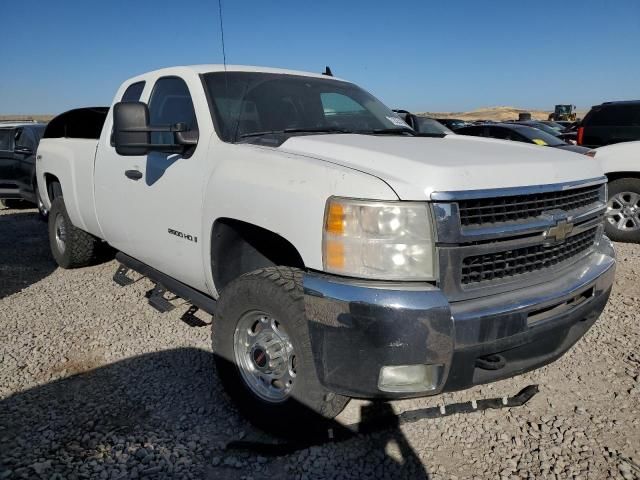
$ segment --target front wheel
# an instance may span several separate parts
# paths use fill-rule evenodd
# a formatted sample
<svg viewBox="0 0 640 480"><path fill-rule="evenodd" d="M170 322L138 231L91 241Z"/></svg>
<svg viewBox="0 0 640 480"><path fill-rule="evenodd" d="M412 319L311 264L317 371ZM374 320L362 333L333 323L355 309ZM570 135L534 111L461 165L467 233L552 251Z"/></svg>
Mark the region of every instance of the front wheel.
<svg viewBox="0 0 640 480"><path fill-rule="evenodd" d="M213 324L212 341L217 370L224 388L244 415L258 427L277 434L292 435L322 431L343 409L350 399L329 391L322 386L316 374L305 312L302 288L302 271L286 267L270 267L246 274L230 283L221 294Z"/></svg>
<svg viewBox="0 0 640 480"><path fill-rule="evenodd" d="M613 240L623 242L640 242L640 179L634 178L621 178L610 182L608 186L609 197L605 217L605 229L607 236Z"/></svg>

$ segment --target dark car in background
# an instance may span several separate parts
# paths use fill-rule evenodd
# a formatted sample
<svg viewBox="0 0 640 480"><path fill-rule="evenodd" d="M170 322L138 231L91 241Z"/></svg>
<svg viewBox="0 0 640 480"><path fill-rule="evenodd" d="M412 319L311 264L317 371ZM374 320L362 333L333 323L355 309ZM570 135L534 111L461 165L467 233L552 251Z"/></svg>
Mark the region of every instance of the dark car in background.
<svg viewBox="0 0 640 480"><path fill-rule="evenodd" d="M26 202L37 205L41 209L41 213L45 213L38 196L36 183L35 168L36 151L46 125L41 123L17 122L10 123L6 122L0 122L0 199L6 207L13 208L22 206Z"/></svg>
<svg viewBox="0 0 640 480"><path fill-rule="evenodd" d="M592 148L623 142L640 140L640 100L626 101L607 102L593 107L584 118L577 132L577 144Z"/></svg>
<svg viewBox="0 0 640 480"><path fill-rule="evenodd" d="M539 129L558 138L567 143L576 144L576 132L565 132L565 128L560 125L554 123L556 122L541 121L531 120L529 121L518 121L517 123Z"/></svg>
<svg viewBox="0 0 640 480"><path fill-rule="evenodd" d="M463 135L467 135L501 139L552 147L583 154L587 153L590 149L569 144L556 137L542 130L518 123L495 123L497 124L474 125L458 129L455 133Z"/></svg>
<svg viewBox="0 0 640 480"><path fill-rule="evenodd" d="M459 119L452 119L436 118L435 120L442 124L450 129L455 131L456 129L470 125L470 123L466 121Z"/></svg>

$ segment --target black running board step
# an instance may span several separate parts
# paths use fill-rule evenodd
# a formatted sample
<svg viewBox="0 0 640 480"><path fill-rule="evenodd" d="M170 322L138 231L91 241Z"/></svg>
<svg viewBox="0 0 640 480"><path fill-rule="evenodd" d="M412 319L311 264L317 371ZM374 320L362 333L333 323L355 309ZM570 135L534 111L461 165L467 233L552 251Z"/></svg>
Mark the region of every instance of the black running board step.
<svg viewBox="0 0 640 480"><path fill-rule="evenodd" d="M192 327L205 327L210 325L212 323L208 323L202 320L195 315L199 309L196 305L191 305L187 311L181 316L181 320L189 326Z"/></svg>
<svg viewBox="0 0 640 480"><path fill-rule="evenodd" d="M512 397L492 398L407 411L396 415L388 403L372 404L363 408L367 410L362 412L363 421L355 424L344 425L334 421L329 421L329 425L323 434L311 434L303 440L297 440L277 439L273 442L253 441L247 439L229 442L226 446L227 451L246 451L267 456L279 456L292 454L300 450L329 443L344 441L362 435L366 435L396 428L403 424L411 423L424 419L435 419L456 414L465 414L490 409L496 409L518 407L524 405L539 392L538 385L529 385Z"/></svg>
<svg viewBox="0 0 640 480"><path fill-rule="evenodd" d="M164 296L167 291L161 284L157 283L152 290L148 292L148 301L150 305L160 313L165 313L172 310L176 307Z"/></svg>
<svg viewBox="0 0 640 480"><path fill-rule="evenodd" d="M181 282L157 270L152 267L129 256L119 251L116 255L116 260L130 269L137 272L142 275L147 277L157 284L161 285L165 290L172 293L211 315L215 314L217 302L212 297Z"/></svg>
<svg viewBox="0 0 640 480"><path fill-rule="evenodd" d="M133 284L135 281L126 274L131 270L124 265L120 264L116 272L113 277L113 281L119 285L123 287Z"/></svg>

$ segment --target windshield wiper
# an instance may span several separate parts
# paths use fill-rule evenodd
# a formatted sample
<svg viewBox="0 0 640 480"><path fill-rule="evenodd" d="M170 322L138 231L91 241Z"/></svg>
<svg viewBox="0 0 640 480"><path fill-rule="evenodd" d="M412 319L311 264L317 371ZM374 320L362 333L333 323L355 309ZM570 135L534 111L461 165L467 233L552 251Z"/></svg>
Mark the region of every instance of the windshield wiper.
<svg viewBox="0 0 640 480"><path fill-rule="evenodd" d="M248 133L240 135L240 138L244 138L268 135L273 134L301 133L358 133L350 130L339 128L321 127L316 128L290 128L279 130L275 130L255 132Z"/></svg>
<svg viewBox="0 0 640 480"><path fill-rule="evenodd" d="M446 133L421 133L417 132L414 136L423 137L442 138L443 138L448 134Z"/></svg>

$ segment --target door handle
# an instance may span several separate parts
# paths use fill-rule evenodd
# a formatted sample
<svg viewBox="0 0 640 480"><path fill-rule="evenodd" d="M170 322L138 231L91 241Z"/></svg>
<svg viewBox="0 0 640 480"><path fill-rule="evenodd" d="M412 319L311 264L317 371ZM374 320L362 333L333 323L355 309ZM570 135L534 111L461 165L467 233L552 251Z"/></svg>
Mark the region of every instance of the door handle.
<svg viewBox="0 0 640 480"><path fill-rule="evenodd" d="M139 170L126 170L124 175L128 178L136 181L141 179L143 175Z"/></svg>

